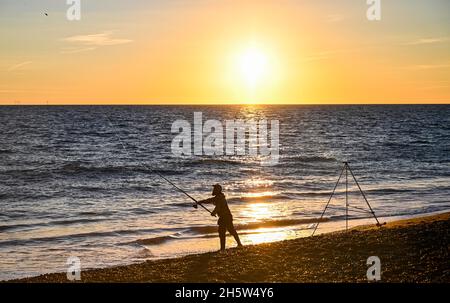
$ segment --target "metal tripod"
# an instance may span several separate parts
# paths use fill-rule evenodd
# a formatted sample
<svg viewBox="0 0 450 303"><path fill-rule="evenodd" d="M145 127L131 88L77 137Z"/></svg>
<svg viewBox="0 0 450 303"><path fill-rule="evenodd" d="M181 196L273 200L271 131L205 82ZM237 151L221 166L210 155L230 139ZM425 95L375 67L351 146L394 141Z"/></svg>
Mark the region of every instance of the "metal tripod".
<svg viewBox="0 0 450 303"><path fill-rule="evenodd" d="M376 225L379 227L386 223L381 224L378 219L374 212L365 195L354 175L348 163L349 162L343 162L344 164L337 181L332 192L324 209L315 227L311 236L313 236L317 229L319 224L321 221L327 209L339 183L345 171L345 210L346 226L346 230L348 230L348 211L349 207L348 198L348 173L350 173L367 205L370 211L369 211L373 216L376 221ZM355 208L363 211L367 212L367 210L361 209L354 207Z"/></svg>

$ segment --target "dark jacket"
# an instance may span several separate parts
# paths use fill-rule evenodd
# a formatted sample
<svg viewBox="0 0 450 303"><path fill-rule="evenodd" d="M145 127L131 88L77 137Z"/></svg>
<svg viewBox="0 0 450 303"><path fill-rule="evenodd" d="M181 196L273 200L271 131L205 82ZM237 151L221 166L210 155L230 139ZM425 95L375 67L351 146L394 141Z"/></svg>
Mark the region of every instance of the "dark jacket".
<svg viewBox="0 0 450 303"><path fill-rule="evenodd" d="M218 224L219 224L224 221L232 220L232 216L229 208L227 202L223 193L221 193L211 198L201 201L201 203L211 203L216 206L212 212L212 216L213 215L217 214L219 216L219 220Z"/></svg>

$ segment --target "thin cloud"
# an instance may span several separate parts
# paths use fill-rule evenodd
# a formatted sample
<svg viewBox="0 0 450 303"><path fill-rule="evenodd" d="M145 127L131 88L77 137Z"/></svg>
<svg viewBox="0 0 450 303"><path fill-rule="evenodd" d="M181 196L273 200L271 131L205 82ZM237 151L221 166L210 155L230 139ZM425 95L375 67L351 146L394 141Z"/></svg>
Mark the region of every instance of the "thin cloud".
<svg viewBox="0 0 450 303"><path fill-rule="evenodd" d="M19 63L12 66L8 68L9 73L10 72L14 71L19 70L32 63L32 61L26 61Z"/></svg>
<svg viewBox="0 0 450 303"><path fill-rule="evenodd" d="M64 38L63 40L70 43L81 45L94 47L107 46L125 44L130 43L134 40L117 38L112 37L112 32L105 32L103 33L95 34L81 35L77 35Z"/></svg>
<svg viewBox="0 0 450 303"><path fill-rule="evenodd" d="M71 48L63 48L61 51L62 54L71 54L85 52L97 49L97 47L87 47L75 48L69 47Z"/></svg>
<svg viewBox="0 0 450 303"><path fill-rule="evenodd" d="M445 68L449 68L450 66L450 64L417 64L419 65L414 65L406 67L409 69L418 70L438 69Z"/></svg>
<svg viewBox="0 0 450 303"><path fill-rule="evenodd" d="M422 45L440 43L445 42L450 40L446 37L439 37L437 38L422 38L412 41L402 44L405 45Z"/></svg>

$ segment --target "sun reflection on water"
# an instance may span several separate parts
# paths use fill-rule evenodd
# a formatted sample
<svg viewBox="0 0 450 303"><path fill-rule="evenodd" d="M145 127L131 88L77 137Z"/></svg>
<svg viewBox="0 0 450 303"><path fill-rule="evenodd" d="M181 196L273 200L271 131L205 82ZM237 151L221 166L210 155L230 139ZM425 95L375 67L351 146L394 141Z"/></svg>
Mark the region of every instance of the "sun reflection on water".
<svg viewBox="0 0 450 303"><path fill-rule="evenodd" d="M274 214L273 210L271 209L270 204L262 203L250 203L240 210L239 215L239 217L244 218L245 218L246 223L255 222L259 222L271 220Z"/></svg>
<svg viewBox="0 0 450 303"><path fill-rule="evenodd" d="M248 233L243 233L241 237L245 244L258 244L263 243L280 241L290 239L296 238L296 231L291 229L269 228L260 228Z"/></svg>

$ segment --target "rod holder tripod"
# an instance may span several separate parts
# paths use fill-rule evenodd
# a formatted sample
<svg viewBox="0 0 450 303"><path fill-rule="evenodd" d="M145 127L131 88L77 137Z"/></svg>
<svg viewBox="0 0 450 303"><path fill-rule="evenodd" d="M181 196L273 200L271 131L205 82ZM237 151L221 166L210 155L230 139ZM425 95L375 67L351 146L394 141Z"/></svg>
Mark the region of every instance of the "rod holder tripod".
<svg viewBox="0 0 450 303"><path fill-rule="evenodd" d="M337 187L342 177L345 172L345 212L346 230L348 230L348 211L349 207L348 194L348 179L349 173L355 182L370 211L369 211L373 216L376 221L376 226L380 227L387 223L380 223L365 195L353 173L347 161L343 162L343 166L338 179L329 198L325 207L321 214L321 215L313 231L311 236L314 235L332 199L335 193Z"/></svg>

